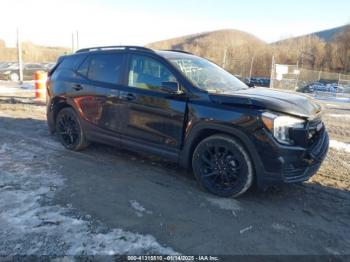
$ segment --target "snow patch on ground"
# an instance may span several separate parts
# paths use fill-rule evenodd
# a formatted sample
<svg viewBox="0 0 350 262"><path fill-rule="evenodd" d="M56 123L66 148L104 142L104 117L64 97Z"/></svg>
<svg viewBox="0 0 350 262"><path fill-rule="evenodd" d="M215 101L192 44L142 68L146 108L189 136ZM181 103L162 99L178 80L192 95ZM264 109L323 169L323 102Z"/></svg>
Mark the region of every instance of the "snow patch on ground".
<svg viewBox="0 0 350 262"><path fill-rule="evenodd" d="M288 227L282 224L278 223L273 223L272 226L273 229L280 232L284 231L285 232L291 233L295 233L295 231Z"/></svg>
<svg viewBox="0 0 350 262"><path fill-rule="evenodd" d="M21 85L21 88L25 89L29 89L30 90L35 88L35 81L25 81L27 82L23 82Z"/></svg>
<svg viewBox="0 0 350 262"><path fill-rule="evenodd" d="M232 199L226 198L228 199L220 198L206 198L210 203L224 210L228 210L231 211L234 216L237 216L237 211L238 213L241 209L239 201Z"/></svg>
<svg viewBox="0 0 350 262"><path fill-rule="evenodd" d="M336 150L340 150L350 153L350 144L348 143L341 142L336 140L330 140L330 147L336 149Z"/></svg>
<svg viewBox="0 0 350 262"><path fill-rule="evenodd" d="M250 226L245 228L240 230L240 234L242 234L253 229L253 226Z"/></svg>
<svg viewBox="0 0 350 262"><path fill-rule="evenodd" d="M0 94L12 94L18 92L19 89L15 87L2 87L4 86L0 87Z"/></svg>
<svg viewBox="0 0 350 262"><path fill-rule="evenodd" d="M73 208L49 205L50 201L54 196L56 191L64 186L64 179L56 171L59 167L54 165L54 160L60 152L50 151L46 154L42 154L42 148L22 140L16 142L1 144L0 149L0 243L0 256L15 255L100 255L127 254L177 254L174 250L160 245L153 236L129 232L119 229L115 229L105 232L93 227L91 222L69 215Z"/></svg>
<svg viewBox="0 0 350 262"><path fill-rule="evenodd" d="M148 214L152 214L152 212L147 210L137 201L135 200L131 200L129 201L132 208L136 211L136 215L139 217L142 217L144 213Z"/></svg>
<svg viewBox="0 0 350 262"><path fill-rule="evenodd" d="M9 96L13 95L13 96L18 94L21 93L27 93L31 94L32 92L34 95L35 83L34 81L26 81L22 83L22 84L14 82L4 82L4 84L3 85L1 81L0 84L0 94Z"/></svg>
<svg viewBox="0 0 350 262"><path fill-rule="evenodd" d="M325 101L344 103L348 103L350 102L350 98L346 97L335 97L319 96L316 95L312 97L316 98L314 99Z"/></svg>

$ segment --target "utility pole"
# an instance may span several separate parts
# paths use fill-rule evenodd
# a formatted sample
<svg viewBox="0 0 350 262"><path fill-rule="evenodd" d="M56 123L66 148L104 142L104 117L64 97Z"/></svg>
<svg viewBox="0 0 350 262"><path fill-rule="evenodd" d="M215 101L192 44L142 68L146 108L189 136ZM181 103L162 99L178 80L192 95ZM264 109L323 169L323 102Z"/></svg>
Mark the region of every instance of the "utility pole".
<svg viewBox="0 0 350 262"><path fill-rule="evenodd" d="M75 47L74 40L75 36L74 38L74 33L72 33L72 53L74 53Z"/></svg>
<svg viewBox="0 0 350 262"><path fill-rule="evenodd" d="M300 72L301 68L300 70L297 63L297 73L295 85L294 87L296 91L297 90L299 86L298 85L300 74L301 70Z"/></svg>
<svg viewBox="0 0 350 262"><path fill-rule="evenodd" d="M17 26L17 33L16 31L17 37L17 51L18 65L19 81L21 84L23 81L23 68L22 51L20 36L19 29Z"/></svg>
<svg viewBox="0 0 350 262"><path fill-rule="evenodd" d="M225 70L226 63L227 49L227 47L224 51L223 62L222 66Z"/></svg>
<svg viewBox="0 0 350 262"><path fill-rule="evenodd" d="M79 47L79 33L77 29L76 34L76 48L78 51Z"/></svg>
<svg viewBox="0 0 350 262"><path fill-rule="evenodd" d="M299 64L299 60L297 60L296 69L296 71L294 69L294 73L295 71L296 73L296 80L294 88L295 88L296 91L298 87L298 83L300 74Z"/></svg>
<svg viewBox="0 0 350 262"><path fill-rule="evenodd" d="M249 85L251 83L251 79L253 66L255 56L255 52L253 56L252 56L250 69L249 78Z"/></svg>
<svg viewBox="0 0 350 262"><path fill-rule="evenodd" d="M270 88L273 88L273 74L275 65L275 61L274 56L273 54L272 59L271 69L270 84Z"/></svg>

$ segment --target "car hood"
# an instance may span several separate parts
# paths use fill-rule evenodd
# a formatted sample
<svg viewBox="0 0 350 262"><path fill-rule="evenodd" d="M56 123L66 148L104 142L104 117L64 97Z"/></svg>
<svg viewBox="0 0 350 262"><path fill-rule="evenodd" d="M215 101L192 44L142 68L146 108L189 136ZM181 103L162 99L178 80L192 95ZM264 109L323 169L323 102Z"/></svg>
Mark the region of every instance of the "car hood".
<svg viewBox="0 0 350 262"><path fill-rule="evenodd" d="M253 106L270 110L284 113L294 115L301 117L308 118L312 117L317 114L321 111L321 106L314 102L314 100L306 95L273 89L265 88L249 88L228 93L224 93L220 94L214 93L209 94L212 101L216 103L231 105L244 105Z"/></svg>

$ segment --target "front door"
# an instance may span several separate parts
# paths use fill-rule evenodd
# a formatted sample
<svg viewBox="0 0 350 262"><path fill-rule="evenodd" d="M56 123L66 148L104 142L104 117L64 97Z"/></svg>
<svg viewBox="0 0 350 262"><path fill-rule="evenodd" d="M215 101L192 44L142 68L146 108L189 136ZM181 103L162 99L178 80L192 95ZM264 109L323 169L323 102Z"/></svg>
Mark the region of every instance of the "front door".
<svg viewBox="0 0 350 262"><path fill-rule="evenodd" d="M125 140L151 147L175 152L179 149L182 140L184 119L186 108L186 94L172 94L161 89L162 82L176 82L176 78L167 65L150 56L146 55L132 54L129 61L128 81L127 86L120 89L121 119L121 137Z"/></svg>

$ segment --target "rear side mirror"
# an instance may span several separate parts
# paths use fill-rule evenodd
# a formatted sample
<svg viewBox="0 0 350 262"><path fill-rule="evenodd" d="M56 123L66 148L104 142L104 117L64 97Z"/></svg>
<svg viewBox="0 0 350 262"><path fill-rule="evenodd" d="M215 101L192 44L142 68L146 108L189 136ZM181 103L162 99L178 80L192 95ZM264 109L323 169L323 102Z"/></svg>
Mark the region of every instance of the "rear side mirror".
<svg viewBox="0 0 350 262"><path fill-rule="evenodd" d="M179 94L181 93L179 83L177 82L172 82L168 81L166 82L162 82L161 85L161 89L164 91L174 94Z"/></svg>

